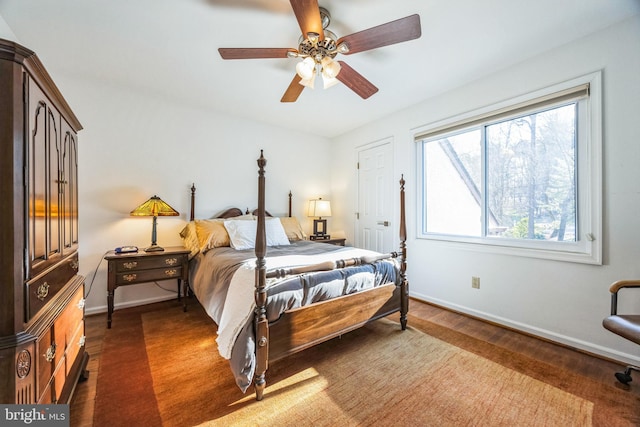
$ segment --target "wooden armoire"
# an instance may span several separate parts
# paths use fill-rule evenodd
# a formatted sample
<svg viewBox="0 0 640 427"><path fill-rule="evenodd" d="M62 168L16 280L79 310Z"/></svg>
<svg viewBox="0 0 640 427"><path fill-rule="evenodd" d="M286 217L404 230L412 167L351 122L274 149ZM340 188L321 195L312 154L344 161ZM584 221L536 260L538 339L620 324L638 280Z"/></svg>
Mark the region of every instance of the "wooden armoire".
<svg viewBox="0 0 640 427"><path fill-rule="evenodd" d="M79 379L84 376L88 356L84 348L84 278L78 274L78 145L77 133L83 128L34 52L16 43L0 39L0 333L0 403L37 404L68 403Z"/></svg>

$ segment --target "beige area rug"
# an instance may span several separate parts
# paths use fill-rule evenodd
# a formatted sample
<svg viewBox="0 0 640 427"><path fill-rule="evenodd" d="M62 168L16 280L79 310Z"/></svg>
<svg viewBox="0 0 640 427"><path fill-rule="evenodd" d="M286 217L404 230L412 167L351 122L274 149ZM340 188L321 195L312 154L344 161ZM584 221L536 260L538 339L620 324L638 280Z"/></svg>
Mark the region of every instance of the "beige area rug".
<svg viewBox="0 0 640 427"><path fill-rule="evenodd" d="M154 311L142 314L142 327L155 398L150 406L156 406L163 426L354 426L358 425L397 426L592 426L593 403L571 393L411 328L402 332L398 324L385 320L379 321L344 336L272 364L267 372L267 385L264 401L256 402L251 388L245 396L236 387L227 362L218 356L215 341L216 326L195 303L186 314L179 311ZM141 411L145 403L139 402Z"/></svg>

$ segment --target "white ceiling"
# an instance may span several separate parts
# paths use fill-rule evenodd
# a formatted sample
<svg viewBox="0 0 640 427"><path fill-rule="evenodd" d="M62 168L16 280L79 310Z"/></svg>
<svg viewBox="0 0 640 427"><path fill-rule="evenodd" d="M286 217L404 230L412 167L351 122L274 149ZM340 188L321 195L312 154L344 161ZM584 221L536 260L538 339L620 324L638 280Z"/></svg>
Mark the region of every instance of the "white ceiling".
<svg viewBox="0 0 640 427"><path fill-rule="evenodd" d="M614 24L640 12L640 0L319 0L320 5L328 9L333 17L329 28L339 37L416 13L421 17L422 37L413 41L340 57L379 88L379 92L364 101L342 84L329 89L304 90L296 103L284 104L279 101L294 75L296 59L222 60L216 49L220 47L296 47L300 31L288 0L0 0L0 14L21 43L36 52L55 79L57 73L87 79L97 79L192 106L207 108L272 124L328 137L335 136L553 48Z"/></svg>

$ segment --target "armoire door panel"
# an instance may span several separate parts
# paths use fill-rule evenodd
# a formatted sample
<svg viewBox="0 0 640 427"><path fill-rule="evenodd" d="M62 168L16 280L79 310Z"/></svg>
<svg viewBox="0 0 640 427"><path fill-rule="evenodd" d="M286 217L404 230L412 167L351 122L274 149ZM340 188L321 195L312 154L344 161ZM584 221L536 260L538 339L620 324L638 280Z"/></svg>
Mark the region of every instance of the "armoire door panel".
<svg viewBox="0 0 640 427"><path fill-rule="evenodd" d="M29 140L27 156L29 180L28 205L29 212L28 231L29 256L30 266L33 270L45 261L48 252L46 243L47 233L47 208L46 199L48 159L47 154L47 134L46 130L47 104L40 99L44 96L37 92L37 87L30 89L29 131L28 136Z"/></svg>
<svg viewBox="0 0 640 427"><path fill-rule="evenodd" d="M61 198L64 215L62 216L63 254L77 249L78 239L78 193L77 178L78 166L77 137L63 118L61 124L63 143L62 149L61 176L60 183L62 196Z"/></svg>
<svg viewBox="0 0 640 427"><path fill-rule="evenodd" d="M47 187L49 213L48 214L48 254L47 258L49 259L61 253L60 242L60 214L62 213L60 203L60 189L61 155L62 149L61 145L59 124L60 118L59 114L55 111L49 108L48 113L48 142L47 140L49 166L48 171L48 189Z"/></svg>

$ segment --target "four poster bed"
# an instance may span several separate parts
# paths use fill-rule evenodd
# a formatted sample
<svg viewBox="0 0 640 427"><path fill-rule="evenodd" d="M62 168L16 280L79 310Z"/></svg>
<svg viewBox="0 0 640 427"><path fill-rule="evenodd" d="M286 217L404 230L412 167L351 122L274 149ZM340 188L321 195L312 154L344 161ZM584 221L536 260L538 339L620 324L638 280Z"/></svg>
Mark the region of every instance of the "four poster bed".
<svg viewBox="0 0 640 427"><path fill-rule="evenodd" d="M387 254L302 240L304 235L299 226L285 229L281 225L296 219L291 217L291 194L289 194L289 219L272 217L265 209L265 159L261 151L258 161L258 208L251 214L244 214L238 209L228 209L214 219L197 220L194 213L195 187L191 189L191 221L181 233L185 245L192 249L189 286L199 301L218 326L218 347L221 355L229 360L238 385L244 393L253 381L257 401L262 399L266 384L265 376L269 363L356 329L371 321L399 312L401 328L406 330L408 305L408 283L406 277L406 241L404 179L400 180L400 251Z"/></svg>

